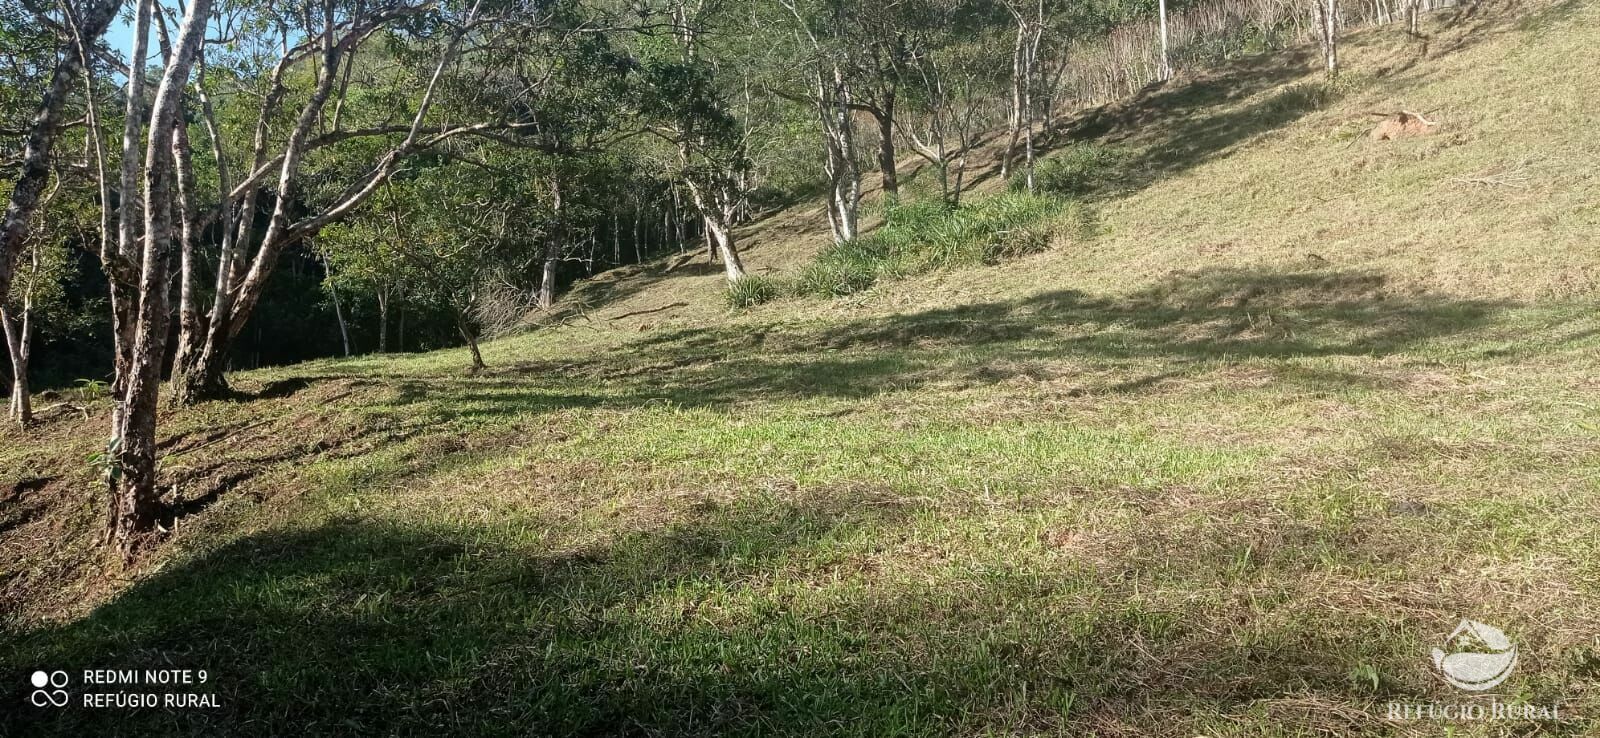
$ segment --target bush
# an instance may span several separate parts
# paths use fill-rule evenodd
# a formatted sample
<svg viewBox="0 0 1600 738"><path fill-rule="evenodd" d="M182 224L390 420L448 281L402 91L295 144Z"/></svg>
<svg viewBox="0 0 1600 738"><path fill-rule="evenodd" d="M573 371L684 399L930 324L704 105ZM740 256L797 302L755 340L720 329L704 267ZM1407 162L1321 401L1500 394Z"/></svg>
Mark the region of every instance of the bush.
<svg viewBox="0 0 1600 738"><path fill-rule="evenodd" d="M779 293L777 286L773 281L765 277L753 275L749 275L728 284L724 293L724 299L729 307L735 309L744 309L760 305L775 299Z"/></svg>
<svg viewBox="0 0 1600 738"><path fill-rule="evenodd" d="M1072 205L1056 198L1011 193L979 200L952 210L937 199L895 204L886 209L884 225L869 235L829 247L801 272L795 283L796 293L837 298L862 291L879 281L954 266L991 264L1048 249L1061 217Z"/></svg>
<svg viewBox="0 0 1600 738"><path fill-rule="evenodd" d="M828 297L844 296L865 290L875 282L885 267L888 251L882 241L874 234L831 246L819 253L815 260L804 268L796 279L795 288L796 293Z"/></svg>
<svg viewBox="0 0 1600 738"><path fill-rule="evenodd" d="M1131 158L1130 154L1123 149L1087 143L1077 143L1035 163L1035 185L1038 192L1071 198L1080 198L1113 190L1122 182ZM1010 185L1013 190L1025 189L1025 171L1014 176Z"/></svg>

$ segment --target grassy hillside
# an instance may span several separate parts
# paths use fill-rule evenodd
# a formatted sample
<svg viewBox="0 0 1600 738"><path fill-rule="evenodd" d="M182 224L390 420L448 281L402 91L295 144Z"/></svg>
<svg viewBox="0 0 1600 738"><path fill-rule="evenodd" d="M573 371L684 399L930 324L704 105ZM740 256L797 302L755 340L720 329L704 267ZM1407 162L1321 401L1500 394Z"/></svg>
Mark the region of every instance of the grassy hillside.
<svg viewBox="0 0 1600 738"><path fill-rule="evenodd" d="M1089 190L1050 251L999 265L910 276L840 299L789 298L731 315L722 304L719 268L675 261L607 274L573 294L559 326L485 345L490 371L467 377L465 351L327 361L237 376L246 398L164 415L163 468L178 511L165 547L124 571L92 545L104 512L93 465L109 412L101 399L29 431L0 434L0 671L168 666L204 669L221 706L204 711L6 709L0 733L365 734L1205 735L1593 735L1600 706L1600 317L1596 313L1600 66L1593 54L1600 4L1568 2L1436 17L1427 46L1393 28L1351 38L1344 82L1324 85L1310 58L1250 58L1062 123L1053 144L1102 146L1126 166ZM1486 703L1433 675L1428 657L1464 616L1504 628L1521 660L1494 700L1561 705L1560 722L1389 720L1388 702ZM748 266L775 275L796 275L827 241L821 208L812 202L777 213L747 228ZM1433 136L1369 142L1372 111L1421 110L1442 123ZM1003 186L979 171L975 197Z"/></svg>

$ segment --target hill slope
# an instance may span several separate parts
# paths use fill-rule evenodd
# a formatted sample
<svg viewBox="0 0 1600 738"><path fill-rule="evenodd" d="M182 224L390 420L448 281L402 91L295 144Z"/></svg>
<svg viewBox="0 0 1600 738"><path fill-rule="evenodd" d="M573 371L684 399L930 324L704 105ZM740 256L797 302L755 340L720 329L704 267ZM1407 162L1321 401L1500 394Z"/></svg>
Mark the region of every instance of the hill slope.
<svg viewBox="0 0 1600 738"><path fill-rule="evenodd" d="M1597 5L1573 2L1472 15L1433 33L1427 52L1395 28L1351 39L1348 82L1329 90L1305 59L1251 58L1063 123L1056 140L1116 147L1129 166L1091 199L1093 234L1061 234L1053 251L993 267L923 275L834 301L788 299L730 317L722 309L717 275L690 265L619 271L582 288L566 325L486 345L490 372L466 377L464 352L327 361L240 376L254 397L165 415L162 469L177 502L171 541L132 570L120 573L91 545L102 513L92 464L106 421L103 401L0 444L9 490L0 509L0 606L7 615L3 670L174 667L206 669L215 710L6 710L0 732L156 730L188 734L762 734L1439 735L1440 721L1389 719L1388 703L1472 701L1434 676L1426 655L1466 616L1504 628L1522 656L1500 699L1561 707L1564 720L1462 722L1457 735L1592 734L1600 701L1600 497L1596 204ZM826 239L820 210L802 204L751 226L749 266L781 274L799 269ZM1442 121L1434 136L1369 142L1370 113L1404 108Z"/></svg>

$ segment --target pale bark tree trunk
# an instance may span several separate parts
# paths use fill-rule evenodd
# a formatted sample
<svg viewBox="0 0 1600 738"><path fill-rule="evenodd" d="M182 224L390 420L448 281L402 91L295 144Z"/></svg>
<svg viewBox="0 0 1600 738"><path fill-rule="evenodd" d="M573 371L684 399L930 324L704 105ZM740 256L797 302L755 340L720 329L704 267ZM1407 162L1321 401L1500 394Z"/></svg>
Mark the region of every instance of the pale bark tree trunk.
<svg viewBox="0 0 1600 738"><path fill-rule="evenodd" d="M641 238L640 227L640 210L636 201L633 211L632 237L636 260L635 264L642 264L643 260L643 251L640 239Z"/></svg>
<svg viewBox="0 0 1600 738"><path fill-rule="evenodd" d="M211 315L221 314L214 307L219 304L226 304L228 291L236 278L235 244L238 237L235 228L229 171L213 104L198 78L193 85L194 94L199 101L216 171L219 197L214 214L221 235L216 289ZM197 300L192 296L193 284L197 277L191 252L197 234L186 235L182 263L182 298L178 344L171 370L171 380L175 396L181 396L185 380L200 359L208 331ZM186 163L182 170L190 193L195 189L192 167ZM185 131L181 147L183 156L190 156L191 149ZM203 48L196 64L204 65ZM191 208L189 218L197 217Z"/></svg>
<svg viewBox="0 0 1600 738"><path fill-rule="evenodd" d="M19 173L13 185L0 228L0 303L8 296L17 260L24 246L30 222L50 176L51 152L60 127L62 112L78 75L84 68L85 50L93 45L103 34L121 3L115 0L99 0L87 8L82 18L68 18L68 24L76 30L77 39L63 42L58 54L59 61L52 73L37 112L27 131Z"/></svg>
<svg viewBox="0 0 1600 738"><path fill-rule="evenodd" d="M1034 97L1036 89L1039 85L1038 72L1038 54L1045 26L1044 8L1042 0L1040 0L1037 20L1026 50L1023 96L1023 108L1025 116L1025 135L1024 146L1026 191L1030 194L1034 194L1036 189L1035 178L1035 152L1034 129L1038 117Z"/></svg>
<svg viewBox="0 0 1600 738"><path fill-rule="evenodd" d="M834 243L840 243L856 238L861 192L860 171L856 161L853 127L850 111L851 100L848 84L837 66L833 67L831 76L819 66L815 73L815 84L812 103L815 107L822 130L825 154L825 171L830 183L828 217Z"/></svg>
<svg viewBox="0 0 1600 738"><path fill-rule="evenodd" d="M731 213L720 220L713 217L706 218L706 225L714 240L717 248L723 260L726 278L730 282L735 282L747 276L736 247L735 238L730 227Z"/></svg>
<svg viewBox="0 0 1600 738"><path fill-rule="evenodd" d="M142 212L137 184L142 159L140 147L144 116L145 65L148 55L148 39L154 0L136 0L133 43L128 56L129 78L126 93L118 179L117 234L115 254L110 263L120 267L111 270L108 290L111 300L113 331L113 380L110 387L111 396L118 399L113 404L113 426L120 429L126 406L120 401L126 390L126 383L132 372L134 336L140 277L136 252L139 220Z"/></svg>
<svg viewBox="0 0 1600 738"><path fill-rule="evenodd" d="M31 321L31 295L26 296L19 312L0 307L0 322L3 326L13 373L13 387L9 410L9 417L23 427L32 422L31 393L28 376L31 359L32 326Z"/></svg>
<svg viewBox="0 0 1600 738"><path fill-rule="evenodd" d="M564 248L564 200L559 176L551 179L551 189L553 224L552 231L548 236L542 261L541 277L537 303L542 310L549 310L553 307L558 268Z"/></svg>
<svg viewBox="0 0 1600 738"><path fill-rule="evenodd" d="M704 185L686 178L685 183L696 208L702 215L702 221L718 252L723 261L725 273L729 282L734 282L748 276L739 254L733 229L740 199L737 193L730 192L730 182L721 182ZM680 147L680 154L687 158L687 148Z"/></svg>
<svg viewBox="0 0 1600 738"><path fill-rule="evenodd" d="M167 336L170 249L172 245L172 209L164 206L145 207L140 277L133 348L119 422L113 429L113 473L108 476L115 506L114 537L125 557L131 557L157 528L161 507L156 488L156 410ZM144 202L153 204L169 202L176 177L171 147L176 126L182 125L182 90L187 81L209 17L210 0L190 0L177 40L172 49L151 110L149 142L145 152Z"/></svg>
<svg viewBox="0 0 1600 738"><path fill-rule="evenodd" d="M1002 153L1000 177L1003 181L1009 179L1018 141L1020 137L1023 120L1023 92L1025 72L1024 60L1025 48L1025 38L1028 28L1026 21L1016 8L1008 6L1015 18L1017 26L1013 46L1011 83L1010 87L1011 101L1008 120L1008 142Z"/></svg>
<svg viewBox="0 0 1600 738"><path fill-rule="evenodd" d="M1163 81L1171 80L1172 68L1170 61L1169 34L1167 16L1167 5L1166 0L1159 0L1158 4L1160 49L1159 79Z"/></svg>
<svg viewBox="0 0 1600 738"><path fill-rule="evenodd" d="M194 290L197 268L194 252L195 240L199 237L194 199L196 186L186 125L180 122L173 129L172 148L176 179L177 197L175 205L180 225L179 236L179 339L173 363L175 375L183 367L188 367L192 362L193 352L199 349L198 342L200 317Z"/></svg>
<svg viewBox="0 0 1600 738"><path fill-rule="evenodd" d="M1339 70L1338 43L1338 20L1339 10L1337 0L1318 0L1318 5L1322 46L1326 72L1329 77L1337 77Z"/></svg>
<svg viewBox="0 0 1600 738"><path fill-rule="evenodd" d="M323 263L325 274L325 280L329 285L330 298L334 307L336 319L340 332L342 341L343 355L347 358L352 355L349 333L347 325L343 315L342 308L338 295L337 290L332 281L331 267L325 257Z"/></svg>

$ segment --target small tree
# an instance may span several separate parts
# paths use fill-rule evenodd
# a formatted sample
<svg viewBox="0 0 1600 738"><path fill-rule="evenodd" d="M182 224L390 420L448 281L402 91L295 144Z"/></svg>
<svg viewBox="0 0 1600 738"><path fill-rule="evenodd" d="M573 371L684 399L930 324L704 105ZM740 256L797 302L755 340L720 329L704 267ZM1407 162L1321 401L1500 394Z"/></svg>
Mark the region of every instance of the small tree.
<svg viewBox="0 0 1600 738"><path fill-rule="evenodd" d="M35 214L14 277L10 294L0 305L0 317L12 371L12 391L8 412L10 419L22 426L32 422L31 390L29 379L35 337L39 322L59 316L63 298L62 281L71 269L67 242L75 213L56 198L60 191L59 185L42 199L40 208Z"/></svg>

